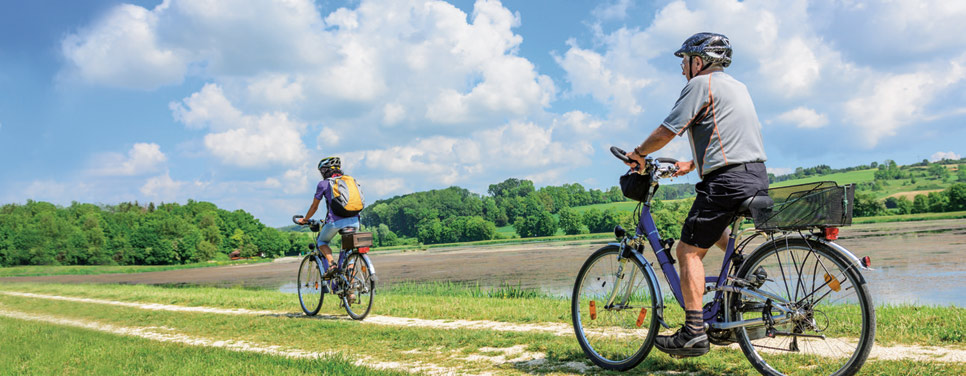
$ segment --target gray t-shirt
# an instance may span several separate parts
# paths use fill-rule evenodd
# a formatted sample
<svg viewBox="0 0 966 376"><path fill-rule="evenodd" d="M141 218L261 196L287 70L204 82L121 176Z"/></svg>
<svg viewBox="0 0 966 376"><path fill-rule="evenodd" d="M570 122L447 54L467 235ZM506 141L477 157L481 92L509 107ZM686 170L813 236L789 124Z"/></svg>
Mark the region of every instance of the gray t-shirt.
<svg viewBox="0 0 966 376"><path fill-rule="evenodd" d="M674 107L662 125L679 136L687 129L690 143L699 174L702 178L712 171L727 165L749 162L762 162L766 161L760 129L761 127L753 103L745 85L724 72L714 72L692 78L684 88Z"/></svg>

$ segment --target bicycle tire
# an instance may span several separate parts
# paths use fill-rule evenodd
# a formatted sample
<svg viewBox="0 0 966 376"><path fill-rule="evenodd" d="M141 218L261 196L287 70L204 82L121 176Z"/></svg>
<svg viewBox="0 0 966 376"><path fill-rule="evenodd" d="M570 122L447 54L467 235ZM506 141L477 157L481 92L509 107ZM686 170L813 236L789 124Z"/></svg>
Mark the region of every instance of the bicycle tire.
<svg viewBox="0 0 966 376"><path fill-rule="evenodd" d="M654 344L658 330L657 318L653 311L653 307L657 306L656 289L643 266L636 258L626 258L625 268L631 266L631 273L622 269L618 274L617 261L620 250L617 246L609 245L594 252L585 262L578 273L573 292L571 303L572 320L577 340L585 354L597 365L608 370L624 371L635 367L648 355ZM625 307L614 310L605 306L610 299L604 297L608 290L616 292L615 296L626 296ZM619 274L630 283L630 291L627 285L614 289ZM643 326L642 320L647 320L647 325ZM635 272L639 274L639 278L633 276ZM640 333L645 327L648 332ZM634 295L630 293L645 294L647 295ZM586 321L588 315L590 320Z"/></svg>
<svg viewBox="0 0 966 376"><path fill-rule="evenodd" d="M358 253L351 253L346 260L346 269L343 275L346 281L345 286L346 290L342 295L342 303L348 315L355 320L362 320L368 315L372 307L375 293L375 282L371 277L372 266L367 259ZM355 304L349 301L349 294L353 294L360 304Z"/></svg>
<svg viewBox="0 0 966 376"><path fill-rule="evenodd" d="M322 272L319 259L314 255L311 254L304 257L300 265L297 280L297 290L300 304L304 313L309 316L315 316L319 311L324 299L326 282L321 279Z"/></svg>
<svg viewBox="0 0 966 376"><path fill-rule="evenodd" d="M799 301L805 316L783 325L785 333L798 333L804 335L828 335L822 338L813 338L790 335L761 336L765 326L734 329L736 338L745 356L758 371L765 375L780 375L802 371L798 368L781 371L780 367L795 367L797 357L810 356L809 371L824 374L849 376L857 373L866 361L874 343L876 318L873 303L864 279L854 265L838 251L818 241L806 240L800 237L786 237L767 242L756 249L744 262L738 273L739 278L750 280L760 268L765 271L770 282L763 282L777 287L769 290L764 284L760 288L792 301ZM729 307L731 319L736 320L752 317L763 317L764 308L757 312L759 301L733 293ZM853 322L861 319L858 341L848 337L856 328L842 322ZM843 353L850 356L843 363L838 355ZM846 315L847 320L837 320Z"/></svg>

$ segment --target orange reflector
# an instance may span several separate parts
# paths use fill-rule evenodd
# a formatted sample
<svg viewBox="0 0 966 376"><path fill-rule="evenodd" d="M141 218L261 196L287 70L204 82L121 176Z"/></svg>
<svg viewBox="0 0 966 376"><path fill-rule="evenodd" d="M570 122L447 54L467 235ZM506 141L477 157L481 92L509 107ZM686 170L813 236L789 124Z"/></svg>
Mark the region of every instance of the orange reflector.
<svg viewBox="0 0 966 376"><path fill-rule="evenodd" d="M868 256L866 256L861 259L861 261L863 266L867 268L870 267L871 263L871 258Z"/></svg>
<svg viewBox="0 0 966 376"><path fill-rule="evenodd" d="M639 327L641 327L645 320L646 315L647 311L646 308L642 308L639 314L636 324Z"/></svg>
<svg viewBox="0 0 966 376"><path fill-rule="evenodd" d="M314 289L317 289L315 290L319 289L319 285L318 282L315 282L314 285Z"/></svg>
<svg viewBox="0 0 966 376"><path fill-rule="evenodd" d="M825 239L830 240L834 240L838 239L839 229L835 227L829 227L824 229L824 235Z"/></svg>
<svg viewBox="0 0 966 376"><path fill-rule="evenodd" d="M367 273L368 271L367 272L367 267L364 265L363 264L361 268L363 273Z"/></svg>
<svg viewBox="0 0 966 376"><path fill-rule="evenodd" d="M596 318L596 310L595 301L591 300L589 304L589 308L591 320L595 320Z"/></svg>
<svg viewBox="0 0 966 376"><path fill-rule="evenodd" d="M370 248L368 247L361 247L359 248L358 249L358 253L362 253L363 254L368 253L368 252Z"/></svg>
<svg viewBox="0 0 966 376"><path fill-rule="evenodd" d="M840 291L841 287L839 281L835 277L828 274L825 274L825 280L828 284L831 289L837 292Z"/></svg>

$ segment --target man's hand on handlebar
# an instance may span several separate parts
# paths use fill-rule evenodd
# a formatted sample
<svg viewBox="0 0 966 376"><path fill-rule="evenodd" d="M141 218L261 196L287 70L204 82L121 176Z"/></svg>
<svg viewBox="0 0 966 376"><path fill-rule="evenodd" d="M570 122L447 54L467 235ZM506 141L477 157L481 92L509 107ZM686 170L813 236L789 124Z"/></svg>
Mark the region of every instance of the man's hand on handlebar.
<svg viewBox="0 0 966 376"><path fill-rule="evenodd" d="M675 163L677 170L671 177L677 177L685 175L695 169L695 164L693 160L691 161L679 161Z"/></svg>
<svg viewBox="0 0 966 376"><path fill-rule="evenodd" d="M308 219L306 218L300 218L299 220L298 218L298 223L303 225L308 224Z"/></svg>
<svg viewBox="0 0 966 376"><path fill-rule="evenodd" d="M641 166L644 166L645 162L645 159L634 151L626 152L626 157L630 160L624 163L630 167L634 170L640 170Z"/></svg>

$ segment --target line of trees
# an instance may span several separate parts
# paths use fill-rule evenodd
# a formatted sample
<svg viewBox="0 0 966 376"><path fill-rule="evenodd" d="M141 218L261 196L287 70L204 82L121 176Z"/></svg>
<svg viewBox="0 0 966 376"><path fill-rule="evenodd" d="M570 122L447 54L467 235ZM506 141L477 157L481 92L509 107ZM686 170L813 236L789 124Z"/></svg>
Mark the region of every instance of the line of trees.
<svg viewBox="0 0 966 376"><path fill-rule="evenodd" d="M459 187L413 193L378 201L367 207L362 213L362 222L365 227L384 229L379 231L376 237L393 236L398 244L411 239L427 244L494 239L498 235L495 228L512 225L519 237L532 237L553 235L560 229L567 233L578 233L582 231L599 232L612 230L614 225L620 222L619 214L590 210L579 216L572 208L589 205L625 201L619 188L615 186L607 190L587 189L578 183L555 186L547 186L537 189L531 180L511 178L489 186L486 195L479 195ZM658 199L674 199L694 195L694 186L690 184L666 185L659 193Z"/></svg>
<svg viewBox="0 0 966 376"><path fill-rule="evenodd" d="M213 203L190 201L184 205L174 203L141 205L136 202L101 206L74 202L68 207L61 207L45 202L27 201L25 205L9 204L0 207L0 266L31 265L153 265L200 262L215 259L228 259L228 254L238 249L242 258L261 254L269 258L295 252L305 245L305 235L296 233L284 234L273 228L267 227L242 209L231 212L217 208Z"/></svg>

